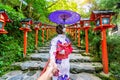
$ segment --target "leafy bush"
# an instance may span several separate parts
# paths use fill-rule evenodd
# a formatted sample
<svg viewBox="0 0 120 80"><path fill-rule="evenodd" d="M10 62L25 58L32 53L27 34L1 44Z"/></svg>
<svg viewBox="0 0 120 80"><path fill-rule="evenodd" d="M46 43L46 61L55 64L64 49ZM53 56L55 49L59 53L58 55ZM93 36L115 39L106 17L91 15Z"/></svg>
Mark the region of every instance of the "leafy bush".
<svg viewBox="0 0 120 80"><path fill-rule="evenodd" d="M120 63L120 56L119 58L120 52L120 36L116 35L112 36L109 36L107 40L108 50L109 57L110 67L111 70L110 71L114 74L120 78L120 67L118 66Z"/></svg>

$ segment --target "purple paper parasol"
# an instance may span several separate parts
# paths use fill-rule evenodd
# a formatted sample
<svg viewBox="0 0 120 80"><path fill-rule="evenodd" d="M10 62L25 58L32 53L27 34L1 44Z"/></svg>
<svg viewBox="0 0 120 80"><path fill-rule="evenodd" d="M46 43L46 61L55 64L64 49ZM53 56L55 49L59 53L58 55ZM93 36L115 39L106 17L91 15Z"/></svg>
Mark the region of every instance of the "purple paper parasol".
<svg viewBox="0 0 120 80"><path fill-rule="evenodd" d="M49 19L53 22L59 24L72 24L77 22L80 21L80 15L77 13L72 11L66 10L58 10L54 12L53 12L49 15Z"/></svg>

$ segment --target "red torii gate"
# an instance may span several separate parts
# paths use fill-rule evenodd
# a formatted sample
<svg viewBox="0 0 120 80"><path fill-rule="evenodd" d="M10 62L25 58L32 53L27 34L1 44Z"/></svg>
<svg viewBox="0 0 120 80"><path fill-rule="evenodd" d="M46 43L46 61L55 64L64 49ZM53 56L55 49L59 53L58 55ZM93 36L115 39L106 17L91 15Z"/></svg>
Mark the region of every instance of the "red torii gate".
<svg viewBox="0 0 120 80"><path fill-rule="evenodd" d="M94 30L100 30L101 32L101 38L102 52L102 56L103 70L105 74L108 74L109 71L108 66L108 55L107 50L106 35L106 29L111 28L115 27L113 26L115 25L110 24L111 20L111 18L115 13L112 11L93 11L90 17L91 20L95 21L96 24L96 28L95 26Z"/></svg>

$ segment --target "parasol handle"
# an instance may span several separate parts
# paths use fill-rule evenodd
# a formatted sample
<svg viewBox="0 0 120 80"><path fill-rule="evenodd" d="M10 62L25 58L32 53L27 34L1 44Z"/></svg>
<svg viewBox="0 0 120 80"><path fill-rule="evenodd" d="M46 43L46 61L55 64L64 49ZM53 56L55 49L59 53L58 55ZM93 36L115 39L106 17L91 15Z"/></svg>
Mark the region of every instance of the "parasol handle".
<svg viewBox="0 0 120 80"><path fill-rule="evenodd" d="M50 57L47 62L40 75L41 76L46 70L50 61Z"/></svg>

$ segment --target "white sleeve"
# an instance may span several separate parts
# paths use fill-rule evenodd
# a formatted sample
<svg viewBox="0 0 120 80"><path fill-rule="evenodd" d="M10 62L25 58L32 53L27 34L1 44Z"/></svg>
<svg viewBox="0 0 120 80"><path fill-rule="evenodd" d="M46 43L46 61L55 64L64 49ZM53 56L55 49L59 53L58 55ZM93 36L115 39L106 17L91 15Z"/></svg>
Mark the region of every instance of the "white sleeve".
<svg viewBox="0 0 120 80"><path fill-rule="evenodd" d="M50 49L49 54L50 52L50 59L54 61L55 63L55 57L56 53L55 55L56 51L57 43L55 37L51 42Z"/></svg>

